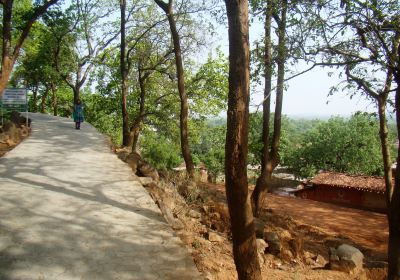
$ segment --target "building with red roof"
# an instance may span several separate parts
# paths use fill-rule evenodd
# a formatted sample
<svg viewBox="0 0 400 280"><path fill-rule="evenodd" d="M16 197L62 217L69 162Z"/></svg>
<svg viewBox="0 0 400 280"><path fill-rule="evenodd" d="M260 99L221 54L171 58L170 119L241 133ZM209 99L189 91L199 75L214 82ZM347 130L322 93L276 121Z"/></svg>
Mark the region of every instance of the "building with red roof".
<svg viewBox="0 0 400 280"><path fill-rule="evenodd" d="M311 180L301 189L295 192L295 195L302 198L338 204L355 208L371 210L379 212L386 212L386 192L384 178L372 176L351 175L342 173L330 172L321 172Z"/></svg>

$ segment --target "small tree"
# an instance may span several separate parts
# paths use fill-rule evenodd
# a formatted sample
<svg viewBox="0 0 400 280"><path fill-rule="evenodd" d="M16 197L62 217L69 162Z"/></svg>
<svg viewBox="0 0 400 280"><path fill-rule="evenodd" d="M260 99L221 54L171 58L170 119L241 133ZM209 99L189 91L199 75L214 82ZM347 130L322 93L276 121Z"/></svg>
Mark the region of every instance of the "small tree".
<svg viewBox="0 0 400 280"><path fill-rule="evenodd" d="M264 67L265 83L263 107L263 131L262 135L263 149L261 160L261 173L256 183L256 186L251 196L253 213L255 216L259 216L259 210L263 201L263 197L272 178L272 172L279 163L279 149L281 134L282 120L282 108L285 77L285 66L287 54L286 45L286 33L288 2L285 0L278 1L281 9L277 9L276 1L268 0L265 12L265 44ZM270 121L271 85L273 64L271 44L272 40L271 35L271 20L273 16L277 22L278 27L277 66L277 75L276 100L274 116L273 133L272 138L270 138Z"/></svg>

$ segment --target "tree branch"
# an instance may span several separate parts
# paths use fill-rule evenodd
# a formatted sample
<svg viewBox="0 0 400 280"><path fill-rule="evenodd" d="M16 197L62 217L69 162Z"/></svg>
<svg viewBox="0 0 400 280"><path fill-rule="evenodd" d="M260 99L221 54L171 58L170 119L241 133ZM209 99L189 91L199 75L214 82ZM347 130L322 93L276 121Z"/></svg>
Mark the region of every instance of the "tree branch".
<svg viewBox="0 0 400 280"><path fill-rule="evenodd" d="M15 46L13 54L14 61L17 57L22 46L22 45L29 34L30 30L32 27L34 22L41 16L46 12L49 7L58 2L58 0L49 0L51 1L47 1L41 6L39 6L35 8L33 14L25 25L19 38Z"/></svg>
<svg viewBox="0 0 400 280"><path fill-rule="evenodd" d="M168 4L170 3L165 3L164 1L160 0L154 0L157 5L167 14L168 14L170 5ZM171 2L170 0L169 2Z"/></svg>
<svg viewBox="0 0 400 280"><path fill-rule="evenodd" d="M360 88L362 88L367 94L376 99L378 99L379 95L379 94L374 91L368 86L367 82L362 79L351 74L349 65L347 65L346 68L346 74L350 82L352 81L356 83L359 87Z"/></svg>

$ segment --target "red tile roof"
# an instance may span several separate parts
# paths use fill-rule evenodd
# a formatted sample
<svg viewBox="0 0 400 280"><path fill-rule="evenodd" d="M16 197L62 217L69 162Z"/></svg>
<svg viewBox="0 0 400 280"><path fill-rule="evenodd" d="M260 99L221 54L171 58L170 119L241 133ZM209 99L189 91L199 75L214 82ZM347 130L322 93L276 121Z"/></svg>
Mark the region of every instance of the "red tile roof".
<svg viewBox="0 0 400 280"><path fill-rule="evenodd" d="M338 187L343 188L355 189L363 191L381 193L385 193L386 191L384 179L383 177L370 176L352 175L340 173L330 172L322 172L314 177L310 182L315 185L322 185Z"/></svg>

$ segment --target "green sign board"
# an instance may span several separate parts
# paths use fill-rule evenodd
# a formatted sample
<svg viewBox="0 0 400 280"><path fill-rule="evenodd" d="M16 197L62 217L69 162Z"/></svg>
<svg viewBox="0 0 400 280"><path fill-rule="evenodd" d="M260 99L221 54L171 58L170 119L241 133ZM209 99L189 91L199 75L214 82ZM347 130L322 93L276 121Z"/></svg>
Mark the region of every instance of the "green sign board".
<svg viewBox="0 0 400 280"><path fill-rule="evenodd" d="M3 92L2 99L3 106L8 105L26 105L27 103L27 91L25 88L21 89L13 88L15 89L7 89Z"/></svg>
<svg viewBox="0 0 400 280"><path fill-rule="evenodd" d="M27 105L13 104L2 104L2 107L4 110L11 111L9 110L14 111L18 111L23 112L27 111Z"/></svg>
<svg viewBox="0 0 400 280"><path fill-rule="evenodd" d="M12 89L6 89L3 93L2 97L0 101L1 107L2 121L2 125L3 123L3 111L13 111L24 112L28 113L27 91L25 88L14 88Z"/></svg>

